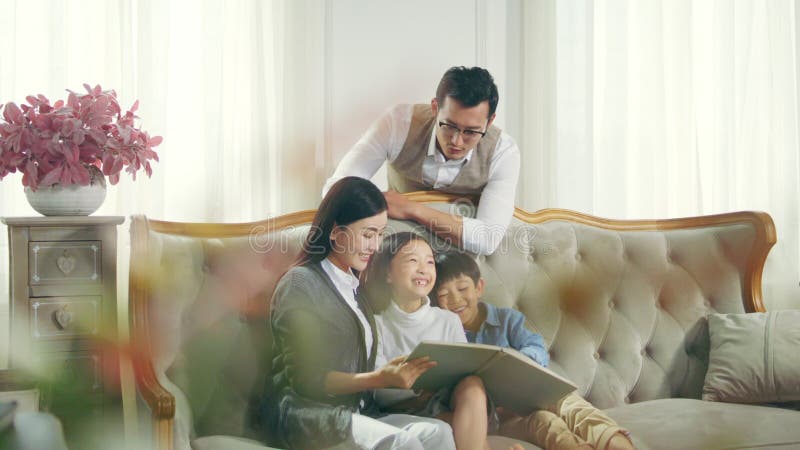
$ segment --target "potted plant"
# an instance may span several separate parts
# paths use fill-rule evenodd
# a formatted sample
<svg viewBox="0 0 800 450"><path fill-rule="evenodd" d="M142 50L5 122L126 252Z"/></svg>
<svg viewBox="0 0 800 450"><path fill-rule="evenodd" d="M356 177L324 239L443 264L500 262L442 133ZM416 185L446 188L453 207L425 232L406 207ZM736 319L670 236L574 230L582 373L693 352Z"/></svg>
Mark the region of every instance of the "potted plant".
<svg viewBox="0 0 800 450"><path fill-rule="evenodd" d="M135 112L138 107L138 100L123 115L114 90L102 90L99 85L92 88L84 83L86 94L69 91L67 101L59 100L52 104L44 95L26 96L27 103L20 106L12 102L1 105L2 113L0 120L0 180L10 173L20 172L28 201L36 210L45 215L89 215L99 207L105 198L106 186L105 177L112 184L117 184L123 169L135 179L137 170L143 169L149 177L152 173L150 161L158 161L158 154L152 149L163 141L160 136L149 137L148 133L134 126Z"/></svg>

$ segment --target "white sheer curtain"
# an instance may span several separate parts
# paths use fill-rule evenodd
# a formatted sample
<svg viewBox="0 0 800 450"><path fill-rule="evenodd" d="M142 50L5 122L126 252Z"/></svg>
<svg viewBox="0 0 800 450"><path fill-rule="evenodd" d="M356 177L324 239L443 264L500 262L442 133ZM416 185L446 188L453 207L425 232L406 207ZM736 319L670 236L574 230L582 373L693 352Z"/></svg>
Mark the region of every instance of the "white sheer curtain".
<svg viewBox="0 0 800 450"><path fill-rule="evenodd" d="M140 127L154 135L162 135L165 142L156 149L161 157L150 180L141 172L134 183L126 174L117 186L109 186L107 199L96 215L128 215L142 213L165 220L234 222L256 220L299 209L313 208L318 202L325 168L321 164L322 76L321 35L324 25L324 4L314 0L201 0L3 0L0 4L0 41L3 45L0 67L0 103L24 101L26 95L42 93L52 100L65 97L65 89L82 90L83 82L116 90L123 108L139 100ZM0 216L36 216L24 197L19 173L0 181ZM7 330L8 254L6 227L0 227L0 330ZM123 311L127 301L128 225L119 228L119 302ZM4 365L7 334L0 341L0 367Z"/></svg>
<svg viewBox="0 0 800 450"><path fill-rule="evenodd" d="M524 149L520 203L526 208L563 207L611 218L654 218L677 217L750 209L767 211L775 221L779 238L769 257L764 279L767 308L800 308L798 214L800 187L798 91L798 2L791 0L646 1L632 0L535 0L522 3L523 36L522 69L524 80L523 121L526 125L519 135Z"/></svg>

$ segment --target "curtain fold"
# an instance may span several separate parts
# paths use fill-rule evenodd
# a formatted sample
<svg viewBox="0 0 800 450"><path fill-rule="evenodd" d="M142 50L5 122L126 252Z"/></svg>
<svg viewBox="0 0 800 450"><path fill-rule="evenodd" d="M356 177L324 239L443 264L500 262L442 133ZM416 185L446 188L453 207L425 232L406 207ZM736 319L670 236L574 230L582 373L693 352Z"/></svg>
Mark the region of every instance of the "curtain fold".
<svg viewBox="0 0 800 450"><path fill-rule="evenodd" d="M322 153L323 58L321 43L325 25L324 2L309 0L117 0L5 0L0 3L0 39L4 44L0 75L0 103L21 102L30 94L43 94L52 100L66 97L66 89L81 91L83 82L116 90L122 107L129 108L137 98L140 102L138 125L152 135L164 136L164 143L156 148L160 158L149 180L142 171L134 182L124 173L118 186L109 186L106 201L94 215L119 215L144 214L162 220L240 222L258 220L317 205L326 170ZM0 181L0 216L37 216L25 199L19 173ZM123 312L127 303L128 238L127 225L119 228L118 301ZM0 292L8 293L8 247L6 226L0 226ZM0 294L0 329L7 329L7 294ZM0 339L0 368L5 365L6 339Z"/></svg>
<svg viewBox="0 0 800 450"><path fill-rule="evenodd" d="M523 179L519 203L529 211L551 206L572 209L610 218L658 218L691 216L747 209L767 211L775 220L779 239L769 256L764 281L768 308L799 307L800 243L798 236L799 163L798 64L797 2L790 0L691 1L579 0L571 1L537 0L522 3L522 19L529 29L523 33L524 79L523 123L529 125L519 133L523 151Z"/></svg>

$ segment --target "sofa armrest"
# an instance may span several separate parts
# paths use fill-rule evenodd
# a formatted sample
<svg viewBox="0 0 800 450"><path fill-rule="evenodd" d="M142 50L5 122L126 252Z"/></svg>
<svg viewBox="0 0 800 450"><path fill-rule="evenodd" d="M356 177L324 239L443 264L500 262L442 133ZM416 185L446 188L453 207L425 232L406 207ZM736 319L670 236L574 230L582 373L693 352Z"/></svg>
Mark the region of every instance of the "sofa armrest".
<svg viewBox="0 0 800 450"><path fill-rule="evenodd" d="M145 264L148 247L147 235L148 231L146 216L132 216L131 227L131 260L129 284L129 317L132 340L135 346L133 350L133 362L137 391L149 410L150 423L141 425L149 428L152 427L152 432L145 433L152 436L154 448L161 450L171 450L173 446L173 426L175 415L175 398L158 380L150 358L151 352L148 323L148 308L149 284Z"/></svg>

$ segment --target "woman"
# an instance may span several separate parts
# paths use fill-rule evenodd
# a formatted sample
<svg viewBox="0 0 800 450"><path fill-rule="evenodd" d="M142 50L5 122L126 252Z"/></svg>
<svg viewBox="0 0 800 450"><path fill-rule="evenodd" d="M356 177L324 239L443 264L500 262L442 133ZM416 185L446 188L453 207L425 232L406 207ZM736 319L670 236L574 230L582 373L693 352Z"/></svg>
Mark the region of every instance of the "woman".
<svg viewBox="0 0 800 450"><path fill-rule="evenodd" d="M273 336L272 405L272 429L281 444L293 448L369 449L374 448L410 449L454 449L452 431L445 422L401 414L381 417L372 400L372 390L380 388L410 388L418 376L435 364L425 358L409 361L397 357L376 371L374 365L378 339L372 311L357 295L358 273L364 270L380 242L387 222L387 205L382 194L370 181L356 177L347 177L340 180L330 189L320 205L297 262L280 280L273 296L271 318Z"/></svg>

